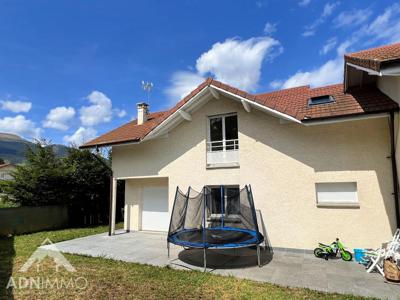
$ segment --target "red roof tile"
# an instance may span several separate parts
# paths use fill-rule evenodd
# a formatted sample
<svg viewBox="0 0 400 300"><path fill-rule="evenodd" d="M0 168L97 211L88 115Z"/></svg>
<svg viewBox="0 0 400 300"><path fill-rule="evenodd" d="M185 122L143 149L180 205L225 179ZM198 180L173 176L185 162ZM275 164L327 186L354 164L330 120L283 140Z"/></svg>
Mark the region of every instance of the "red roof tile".
<svg viewBox="0 0 400 300"><path fill-rule="evenodd" d="M82 148L89 147L107 145L130 142L135 142L141 139L161 122L163 118L161 117L167 112L157 112L153 113L150 113L147 121L140 125L137 125L137 120L133 120L117 128L98 137L83 145L82 144Z"/></svg>
<svg viewBox="0 0 400 300"><path fill-rule="evenodd" d="M303 86L254 95L237 89L218 81L208 78L194 90L168 111L151 113L147 121L141 125L137 125L136 120L130 122L99 137L81 146L82 148L140 141L155 128L206 87L212 85L221 89L262 105L266 107L294 118L302 122L309 122L310 120L373 113L385 112L398 109L398 105L375 87L371 86L366 86L356 89L352 89L345 93L343 91L343 84L338 84L312 89L308 86ZM323 95L330 95L336 100L332 103L308 107L308 101L310 97L322 96Z"/></svg>
<svg viewBox="0 0 400 300"><path fill-rule="evenodd" d="M396 103L374 86L367 86L349 89L347 93L343 93L343 84L337 84L319 88L310 89L309 93L309 97L314 97L328 95L332 96L334 98L334 102L322 105L308 106L308 103L304 103L298 112L298 116L304 121L314 119L322 119L347 116L363 114L385 112L398 109L398 105Z"/></svg>
<svg viewBox="0 0 400 300"><path fill-rule="evenodd" d="M4 164L0 164L0 168L4 168L10 166L16 166L14 164L10 163L6 163Z"/></svg>
<svg viewBox="0 0 400 300"><path fill-rule="evenodd" d="M387 64L396 61L400 61L400 42L395 44L387 45L379 47L369 49L353 53L347 54L345 56L345 61L366 68L374 70L379 72L382 67Z"/></svg>

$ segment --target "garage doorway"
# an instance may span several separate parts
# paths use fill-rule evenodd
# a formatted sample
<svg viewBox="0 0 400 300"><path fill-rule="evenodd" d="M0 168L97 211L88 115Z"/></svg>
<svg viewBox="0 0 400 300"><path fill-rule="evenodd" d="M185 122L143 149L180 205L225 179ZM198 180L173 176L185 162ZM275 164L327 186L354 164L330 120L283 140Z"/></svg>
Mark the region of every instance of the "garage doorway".
<svg viewBox="0 0 400 300"><path fill-rule="evenodd" d="M159 231L168 231L170 216L168 210L168 186L146 186L143 188L143 192L142 223L142 230Z"/></svg>

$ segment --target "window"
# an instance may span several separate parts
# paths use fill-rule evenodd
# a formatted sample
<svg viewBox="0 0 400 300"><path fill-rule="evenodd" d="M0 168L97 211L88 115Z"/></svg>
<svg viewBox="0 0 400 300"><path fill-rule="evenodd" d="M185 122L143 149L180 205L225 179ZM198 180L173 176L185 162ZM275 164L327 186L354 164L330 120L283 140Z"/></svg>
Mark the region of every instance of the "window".
<svg viewBox="0 0 400 300"><path fill-rule="evenodd" d="M356 182L339 182L335 183L316 183L316 187L317 203L318 206L358 206L357 186Z"/></svg>
<svg viewBox="0 0 400 300"><path fill-rule="evenodd" d="M236 215L240 214L240 191L238 186L219 186L217 187L210 187L211 192L210 207L211 215L215 216L228 215Z"/></svg>
<svg viewBox="0 0 400 300"><path fill-rule="evenodd" d="M209 140L208 151L213 151L238 150L238 123L236 114L229 114L229 115L210 117L209 120Z"/></svg>
<svg viewBox="0 0 400 300"><path fill-rule="evenodd" d="M321 96L313 97L309 98L308 102L308 106L313 106L318 105L331 103L335 101L333 97L329 95L323 95L325 96Z"/></svg>

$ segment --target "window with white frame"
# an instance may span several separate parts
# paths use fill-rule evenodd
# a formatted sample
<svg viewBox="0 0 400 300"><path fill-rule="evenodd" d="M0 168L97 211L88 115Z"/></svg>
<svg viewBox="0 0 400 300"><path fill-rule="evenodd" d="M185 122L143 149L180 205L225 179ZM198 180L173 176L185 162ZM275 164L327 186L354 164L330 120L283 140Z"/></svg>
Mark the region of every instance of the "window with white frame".
<svg viewBox="0 0 400 300"><path fill-rule="evenodd" d="M232 216L240 214L240 193L239 186L214 186L216 187L210 186L210 192L211 202L210 204L211 216L219 216L224 215Z"/></svg>
<svg viewBox="0 0 400 300"><path fill-rule="evenodd" d="M357 182L330 182L328 183L316 183L316 187L317 205L320 206L358 206Z"/></svg>
<svg viewBox="0 0 400 300"><path fill-rule="evenodd" d="M238 137L238 123L237 116L234 112L234 114L221 115L217 116L209 117L209 134L208 151L213 152L220 151L239 150Z"/></svg>

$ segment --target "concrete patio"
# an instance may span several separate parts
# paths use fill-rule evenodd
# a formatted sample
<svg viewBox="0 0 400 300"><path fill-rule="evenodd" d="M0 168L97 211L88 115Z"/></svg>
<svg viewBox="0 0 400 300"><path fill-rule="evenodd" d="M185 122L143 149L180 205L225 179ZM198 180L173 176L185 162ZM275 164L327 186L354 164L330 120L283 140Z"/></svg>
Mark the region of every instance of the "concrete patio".
<svg viewBox="0 0 400 300"><path fill-rule="evenodd" d="M256 249L207 250L207 271L222 275L227 275L285 286L307 288L320 291L342 293L386 299L400 299L400 286L384 283L382 275L376 274L367 274L364 268L354 262L344 262L340 260L331 260L327 261L315 258L313 255L278 251L272 254L266 251L262 251L262 261L263 267L259 268L257 264ZM168 260L167 253L166 233L153 232L135 232L127 233L119 231L116 235L110 237L105 233L62 242L55 244L61 252L99 257L158 266L170 266L177 269L194 270L203 270L203 250L184 250L180 247L171 244L171 254Z"/></svg>

